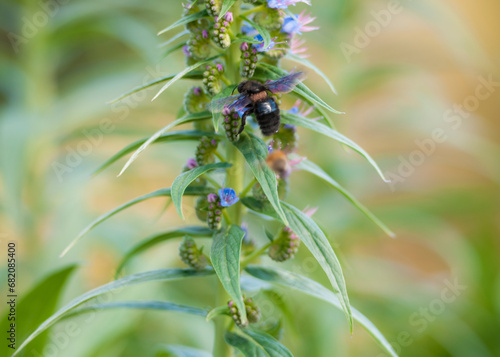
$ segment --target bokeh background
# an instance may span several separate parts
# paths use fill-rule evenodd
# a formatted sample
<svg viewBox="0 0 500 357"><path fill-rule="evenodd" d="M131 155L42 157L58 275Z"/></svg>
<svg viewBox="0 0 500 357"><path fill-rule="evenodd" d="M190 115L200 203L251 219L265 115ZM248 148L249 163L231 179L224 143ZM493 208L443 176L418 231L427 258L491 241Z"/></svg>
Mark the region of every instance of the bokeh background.
<svg viewBox="0 0 500 357"><path fill-rule="evenodd" d="M323 137L301 130L300 154L315 160L398 234L392 240L329 186L305 173L294 173L290 201L297 206L319 206L315 217L328 234L343 263L351 302L374 322L402 356L500 356L500 191L499 139L500 81L499 2L494 0L395 1L313 0L310 10L322 30L306 34L311 60L331 78L339 94L334 96L323 81L310 71L306 84L344 114L332 116L337 128L368 151L394 182L386 185L362 158ZM165 199L150 200L120 213L86 236L65 258L57 258L64 247L94 218L135 197L170 185L194 150L194 144L180 143L152 146L122 177L116 178L123 160L93 178L90 174L110 156L129 143L150 134L174 119L189 81L180 82L151 104L154 89L111 106L105 103L137 85L180 70L185 65L181 52L164 57L165 48L160 46L168 37L156 37L156 33L181 15L181 1L64 0L46 5L37 1L0 0L0 214L1 290L5 291L7 241L18 242L18 290L21 296L48 274L74 263L79 263L61 297L59 304L111 280L121 256L145 236L183 224L171 206L164 211ZM57 325L45 341L53 346L43 356L77 357L151 356L164 343L184 344L211 351L213 328L201 318L166 312L112 311L89 318L77 317L78 332L66 340L62 336L70 320ZM312 298L284 292L283 297L295 316L285 324L285 343L296 356L384 356L378 346L359 325L351 338L342 312ZM150 284L121 291L110 299L164 299L200 306L210 305L214 282L202 280L191 283ZM177 256L177 242L169 242L140 256L126 269L131 272L182 265ZM312 267L307 272L320 282L327 282L321 271ZM309 253L303 248L294 264L308 263ZM112 125L106 132L98 129L103 120ZM478 89L485 80L493 83L488 90ZM192 218L192 204L186 199L185 208ZM466 106L460 117L455 112L459 105ZM437 129L439 140L431 140ZM285 69L296 65L284 62Z"/></svg>

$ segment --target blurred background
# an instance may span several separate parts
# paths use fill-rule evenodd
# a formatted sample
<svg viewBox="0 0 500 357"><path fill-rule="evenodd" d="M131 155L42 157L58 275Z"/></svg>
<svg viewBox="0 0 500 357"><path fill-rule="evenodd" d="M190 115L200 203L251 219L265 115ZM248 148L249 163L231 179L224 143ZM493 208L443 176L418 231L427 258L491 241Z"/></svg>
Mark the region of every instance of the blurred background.
<svg viewBox="0 0 500 357"><path fill-rule="evenodd" d="M332 116L336 128L367 150L393 182L385 185L365 160L319 135L300 130L300 154L314 160L357 197L398 235L392 240L329 186L306 173L294 173L289 201L300 208L308 205L320 207L315 217L327 233L343 264L352 305L369 317L402 356L500 356L500 206L500 126L497 115L500 109L500 41L500 2L493 0L395 1L313 0L311 10L321 30L305 34L311 60L333 80L339 94L334 96L323 81L310 71L306 84L344 114ZM122 212L91 232L65 258L57 258L65 246L93 219L131 199L169 185L192 155L195 143L174 143L150 148L123 176L117 178L123 159L93 178L91 174L100 164L130 142L146 137L174 119L185 91L194 83L182 80L151 104L156 88L113 105L105 104L125 91L159 77L177 72L185 66L182 52L164 57L165 47L158 47L175 32L157 38L156 33L176 20L182 12L181 1L62 0L51 2L0 0L0 215L1 289L4 296L7 241L18 242L17 288L21 297L48 274L74 263L78 264L62 294L60 304L113 279L114 271L124 253L146 236L184 224L171 206L164 213L165 199L150 200ZM151 356L164 343L184 344L211 351L213 328L201 318L170 312L112 311L91 317L77 317L78 334L66 334L70 320L59 323L45 339L50 348L28 356L84 357L89 356ZM358 324L351 338L342 312L309 297L284 291L283 298L296 317L285 324L285 343L296 356L384 356L382 350ZM164 299L202 307L210 304L215 280L198 279L194 289L192 282L154 283L121 291L109 299ZM177 256L178 241L171 241L141 255L128 266L127 273L182 265ZM327 285L326 276L313 265L306 273ZM303 248L293 264L310 262L310 254ZM192 202L185 200L185 210L192 216ZM283 62L284 67L291 70L296 64ZM285 110L294 100L285 99Z"/></svg>

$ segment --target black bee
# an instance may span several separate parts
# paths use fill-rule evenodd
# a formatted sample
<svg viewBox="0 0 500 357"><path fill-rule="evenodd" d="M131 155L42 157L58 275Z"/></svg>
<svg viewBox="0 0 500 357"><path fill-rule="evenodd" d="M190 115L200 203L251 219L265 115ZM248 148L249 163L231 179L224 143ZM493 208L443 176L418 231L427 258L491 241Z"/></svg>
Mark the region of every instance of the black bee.
<svg viewBox="0 0 500 357"><path fill-rule="evenodd" d="M295 72L278 79L272 81L268 81L264 84L254 80L248 80L240 83L237 88L240 94L217 100L211 103L208 107L213 111L221 112L224 108L236 111L244 111L238 134L243 131L246 123L246 116L254 114L258 124L264 136L274 135L279 129L280 125L280 110L276 102L273 97L269 96L269 93L287 93L292 91L296 85L304 79L304 72Z"/></svg>

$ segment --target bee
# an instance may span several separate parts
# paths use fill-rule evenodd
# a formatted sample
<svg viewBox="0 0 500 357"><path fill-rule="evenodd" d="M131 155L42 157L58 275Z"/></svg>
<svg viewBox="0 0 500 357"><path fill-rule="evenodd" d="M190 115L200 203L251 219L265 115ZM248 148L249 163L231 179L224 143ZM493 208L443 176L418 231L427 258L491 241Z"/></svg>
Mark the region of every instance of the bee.
<svg viewBox="0 0 500 357"><path fill-rule="evenodd" d="M239 94L217 100L213 102L208 106L211 111L220 112L225 108L239 112L243 111L240 128L238 134L242 132L246 124L246 118L253 113L263 135L268 136L275 134L279 130L281 122L280 110L274 98L268 94L286 93L291 92L305 77L304 72L294 72L281 78L263 83L253 80L242 81L237 87Z"/></svg>
<svg viewBox="0 0 500 357"><path fill-rule="evenodd" d="M292 168L285 152L280 150L274 150L266 157L266 162L271 169L282 178L286 178L291 174Z"/></svg>

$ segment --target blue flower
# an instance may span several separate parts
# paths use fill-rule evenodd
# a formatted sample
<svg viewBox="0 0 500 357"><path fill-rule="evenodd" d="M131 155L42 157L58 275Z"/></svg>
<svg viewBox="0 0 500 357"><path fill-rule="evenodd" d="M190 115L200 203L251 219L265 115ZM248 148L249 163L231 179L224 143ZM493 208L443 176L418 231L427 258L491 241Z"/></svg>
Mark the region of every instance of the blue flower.
<svg viewBox="0 0 500 357"><path fill-rule="evenodd" d="M263 39L262 35L258 34L253 38L261 43L253 44L253 46L258 52L266 52L275 49L280 49L274 47L278 44L284 43L286 42L275 42L276 38L277 37L272 38L269 45L266 47L264 47L265 45L264 39Z"/></svg>
<svg viewBox="0 0 500 357"><path fill-rule="evenodd" d="M268 6L269 8L280 9L285 9L289 6L292 5L296 6L296 3L301 2L311 5L311 4L310 0L268 0Z"/></svg>
<svg viewBox="0 0 500 357"><path fill-rule="evenodd" d="M221 206L224 207L229 207L238 202L239 201L239 197L237 196L235 191L231 188L223 188L218 190L219 195L221 202Z"/></svg>
<svg viewBox="0 0 500 357"><path fill-rule="evenodd" d="M303 10L298 16L297 14L290 16L286 16L282 27L281 31L290 35L296 34L300 34L303 32L308 32L320 29L319 27L311 26L306 26L316 19L310 15L305 13Z"/></svg>

